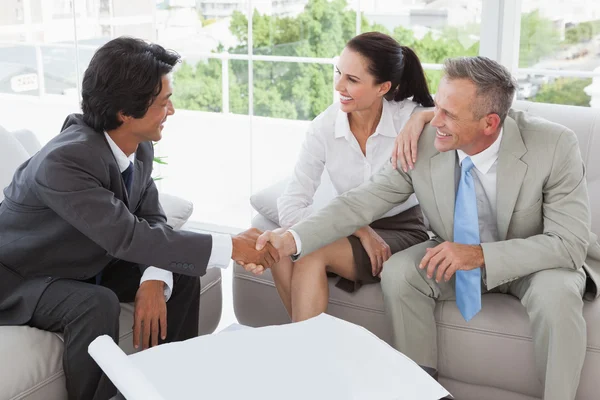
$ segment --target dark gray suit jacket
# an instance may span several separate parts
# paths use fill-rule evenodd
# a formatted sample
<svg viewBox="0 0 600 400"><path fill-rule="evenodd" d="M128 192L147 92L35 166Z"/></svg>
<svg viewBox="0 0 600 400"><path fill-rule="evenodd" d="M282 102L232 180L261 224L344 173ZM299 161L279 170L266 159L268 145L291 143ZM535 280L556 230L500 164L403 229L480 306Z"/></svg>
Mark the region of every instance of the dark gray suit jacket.
<svg viewBox="0 0 600 400"><path fill-rule="evenodd" d="M0 205L0 325L14 325L27 323L44 289L53 281L62 278L85 280L92 278L115 259L125 260L142 265L150 265L181 274L200 276L205 274L212 247L212 236L185 231L176 231L167 225L165 216L159 202L157 189L151 177L153 158L153 145L149 142L140 144L136 152L134 179L130 196L128 196L117 162L103 134L95 131L84 123L81 115L73 114L67 118L61 132L17 170L10 185L4 191L5 199Z"/></svg>

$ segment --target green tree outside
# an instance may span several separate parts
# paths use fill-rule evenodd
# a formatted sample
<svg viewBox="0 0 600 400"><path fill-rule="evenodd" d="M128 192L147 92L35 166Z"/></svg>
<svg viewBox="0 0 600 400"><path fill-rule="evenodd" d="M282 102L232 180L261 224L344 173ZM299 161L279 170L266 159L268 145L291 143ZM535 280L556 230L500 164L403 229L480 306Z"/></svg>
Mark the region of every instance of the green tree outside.
<svg viewBox="0 0 600 400"><path fill-rule="evenodd" d="M592 79L568 78L558 78L554 82L543 85L537 95L531 100L537 102L583 106L589 107L590 105L591 97L584 92L584 88L588 86L592 83Z"/></svg>
<svg viewBox="0 0 600 400"><path fill-rule="evenodd" d="M255 10L253 17L253 54L324 58L331 58L340 54L346 42L355 35L355 11L348 9L347 0L309 0L303 12L293 18L262 15ZM331 104L333 89L333 69L331 65L254 61L254 115L292 119L311 120ZM469 26L459 29L447 28L440 33L430 32L418 39L410 29L398 27L391 33L382 25L372 24L363 16L361 23L361 31L380 31L391 35L403 45L413 48L422 62L439 64L449 57L478 55L479 51L479 26ZM211 59L197 62L194 66L185 62L174 72L174 81L177 88L173 97L175 107L184 109L221 112L222 99L221 60ZM553 53L559 47L559 36L551 22L543 19L536 11L522 16L520 67L533 65L545 56ZM230 111L239 114L248 114L248 62L234 60L229 62ZM233 12L229 29L239 42L238 47L227 49L231 54L245 54L248 50L248 22L246 16L239 12ZM425 70L431 92L436 91L442 75L441 71ZM214 51L223 51L221 46Z"/></svg>

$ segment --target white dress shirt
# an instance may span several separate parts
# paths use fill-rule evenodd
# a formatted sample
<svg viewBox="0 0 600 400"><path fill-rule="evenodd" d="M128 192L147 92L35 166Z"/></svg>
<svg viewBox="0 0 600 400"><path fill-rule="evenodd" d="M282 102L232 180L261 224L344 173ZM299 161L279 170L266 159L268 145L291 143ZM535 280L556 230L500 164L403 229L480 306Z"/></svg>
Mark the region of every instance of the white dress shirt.
<svg viewBox="0 0 600 400"><path fill-rule="evenodd" d="M217 267L222 268L227 268L231 259L232 251L232 241L230 235L212 234L212 249L207 268ZM164 291L165 298L167 302L172 294L173 282L173 276L172 272L161 269L151 266L144 271L140 281L140 285L147 280L157 280L165 282ZM132 162L135 166L135 152L128 157L118 146L106 132L104 132L105 137L118 164L121 173L127 169ZM134 175L133 180L137 179Z"/></svg>
<svg viewBox="0 0 600 400"><path fill-rule="evenodd" d="M366 154L363 154L357 139L351 131L347 113L341 111L339 103L335 103L314 119L310 125L291 180L284 193L278 200L279 223L283 227L288 228L309 216L313 211L313 197L319 185L323 171L326 168L335 191L339 195L357 187L366 182L389 161L396 137L409 119L417 104L409 100L398 102L384 100L382 114L374 133L367 139ZM418 204L414 194L403 204L397 206L382 217L394 216ZM290 230L296 241L297 251L300 254L301 244L296 233Z"/></svg>
<svg viewBox="0 0 600 400"><path fill-rule="evenodd" d="M498 241L497 220L497 163L500 146L503 134L501 129L499 136L492 145L483 151L470 157L474 165L474 179L477 202L480 239L481 243ZM456 150L459 159L459 163L462 167L462 162L468 155L461 150Z"/></svg>

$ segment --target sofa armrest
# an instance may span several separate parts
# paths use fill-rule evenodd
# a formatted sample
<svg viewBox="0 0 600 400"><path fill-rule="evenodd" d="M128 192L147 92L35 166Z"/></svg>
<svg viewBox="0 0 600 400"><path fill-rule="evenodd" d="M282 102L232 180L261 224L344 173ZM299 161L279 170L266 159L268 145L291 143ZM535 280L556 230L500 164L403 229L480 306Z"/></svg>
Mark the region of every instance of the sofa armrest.
<svg viewBox="0 0 600 400"><path fill-rule="evenodd" d="M162 206L167 218L167 223L176 230L180 229L185 224L192 214L193 210L193 203L181 198L164 193L159 193L159 199L161 206Z"/></svg>

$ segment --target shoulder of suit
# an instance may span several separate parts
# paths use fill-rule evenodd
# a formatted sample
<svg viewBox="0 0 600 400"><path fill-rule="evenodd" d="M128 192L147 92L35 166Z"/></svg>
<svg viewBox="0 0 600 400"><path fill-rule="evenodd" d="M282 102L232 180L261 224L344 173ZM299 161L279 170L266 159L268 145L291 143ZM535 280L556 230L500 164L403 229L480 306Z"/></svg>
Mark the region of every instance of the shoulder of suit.
<svg viewBox="0 0 600 400"><path fill-rule="evenodd" d="M512 121L517 127L520 133L524 143L528 150L532 150L532 147L539 146L545 147L550 144L556 144L562 138L573 140L577 140L574 132L568 128L562 125L520 110L510 109L507 117L507 121ZM505 127L507 126L505 120Z"/></svg>
<svg viewBox="0 0 600 400"><path fill-rule="evenodd" d="M138 145L138 148L136 152L136 158L140 160L141 161L145 161L152 160L154 156L154 146L152 142L148 141L147 142L143 142Z"/></svg>

